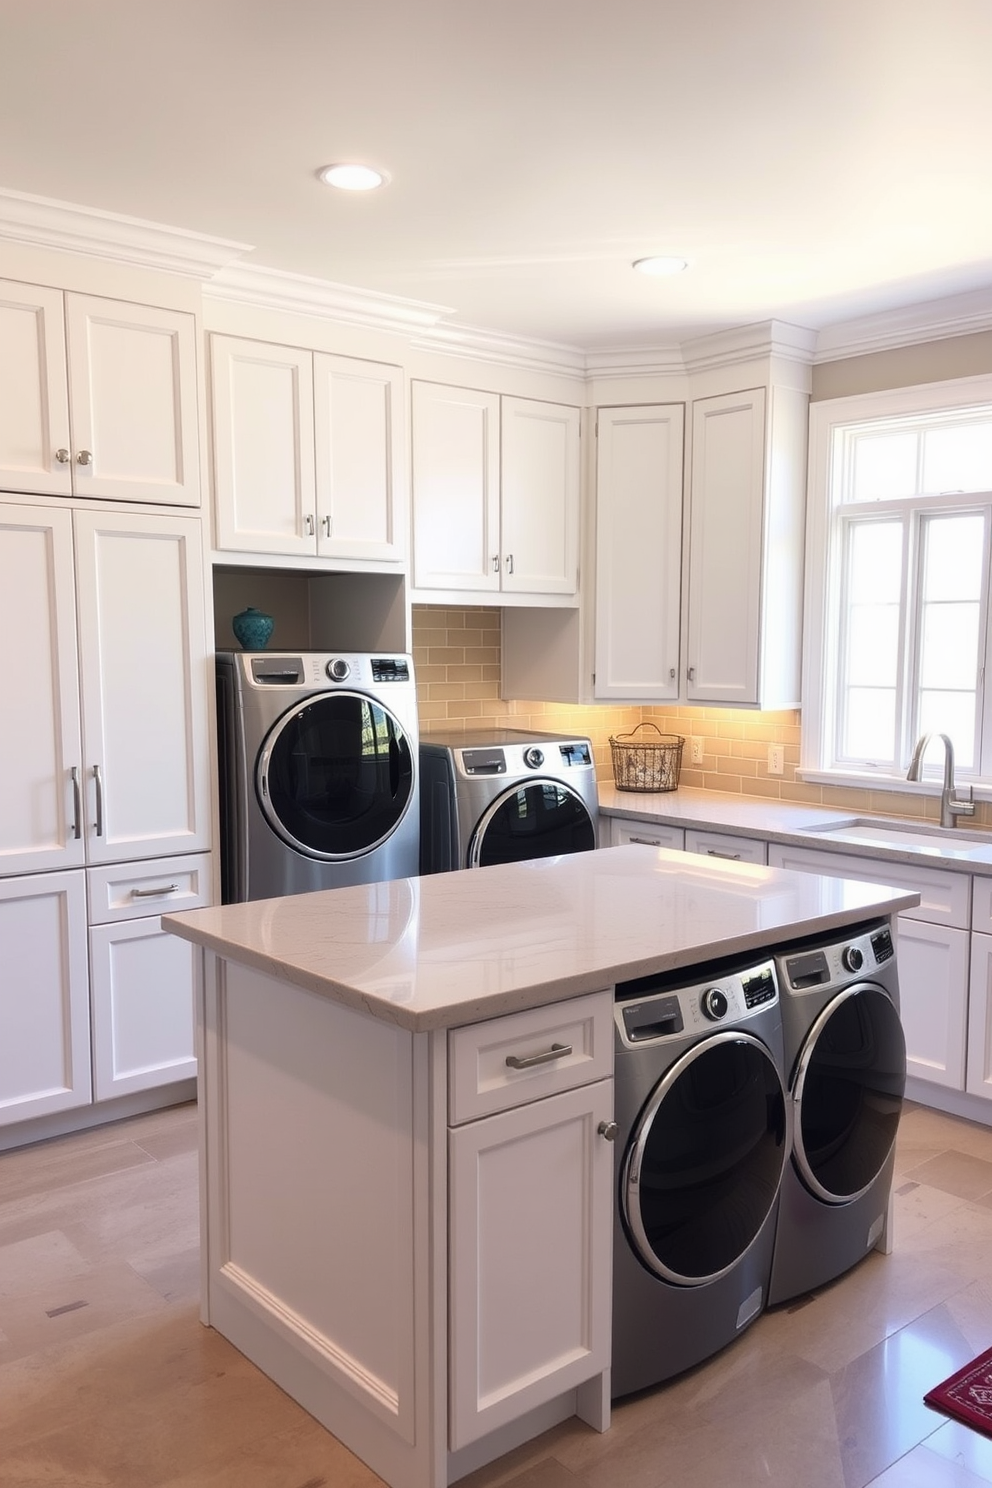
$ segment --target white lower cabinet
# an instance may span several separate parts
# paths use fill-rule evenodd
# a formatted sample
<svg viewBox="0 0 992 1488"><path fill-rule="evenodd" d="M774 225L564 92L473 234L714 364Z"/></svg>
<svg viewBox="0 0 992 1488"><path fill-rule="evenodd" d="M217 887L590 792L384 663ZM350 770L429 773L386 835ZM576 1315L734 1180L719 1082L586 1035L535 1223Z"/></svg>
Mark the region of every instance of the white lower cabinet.
<svg viewBox="0 0 992 1488"><path fill-rule="evenodd" d="M973 933L971 937L971 959L969 989L966 1088L969 1094L992 1099L992 934Z"/></svg>
<svg viewBox="0 0 992 1488"><path fill-rule="evenodd" d="M610 1357L613 1147L604 1137L613 1114L613 993L605 992L455 1030L449 1037L449 1350L449 1448L457 1450L608 1369ZM469 1115L494 1111L472 1121Z"/></svg>
<svg viewBox="0 0 992 1488"><path fill-rule="evenodd" d="M0 880L0 1126L59 1113L90 1103L91 1096L89 999L87 967L85 875L80 870Z"/></svg>
<svg viewBox="0 0 992 1488"><path fill-rule="evenodd" d="M0 1127L171 1084L196 1075L192 946L161 931L158 912L203 906L210 898L209 854L0 880Z"/></svg>
<svg viewBox="0 0 992 1488"><path fill-rule="evenodd" d="M900 915L897 946L901 1019L906 1037L908 1074L954 1090L965 1089L965 1066L968 1013L969 937L967 930L939 926Z"/></svg>

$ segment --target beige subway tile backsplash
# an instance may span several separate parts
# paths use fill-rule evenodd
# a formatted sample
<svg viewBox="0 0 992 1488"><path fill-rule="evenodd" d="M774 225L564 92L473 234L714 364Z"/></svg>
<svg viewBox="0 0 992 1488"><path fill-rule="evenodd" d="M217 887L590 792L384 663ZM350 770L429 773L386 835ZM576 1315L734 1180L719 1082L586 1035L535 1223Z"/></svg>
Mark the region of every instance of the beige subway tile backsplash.
<svg viewBox="0 0 992 1488"><path fill-rule="evenodd" d="M662 732L682 735L686 740L679 783L704 789L898 816L939 817L939 804L935 797L809 784L798 780L802 719L798 710L761 713L744 710L674 706L577 706L553 703L500 699L501 611L491 606L413 606L413 651L418 687L421 732L427 736L432 730L514 728L574 734L590 738L600 780L613 781L610 736L632 732L640 722L653 722ZM784 769L781 775L768 774L768 747L772 744L783 746ZM992 803L978 803L975 825L992 826ZM703 740L703 766L691 765L689 739Z"/></svg>

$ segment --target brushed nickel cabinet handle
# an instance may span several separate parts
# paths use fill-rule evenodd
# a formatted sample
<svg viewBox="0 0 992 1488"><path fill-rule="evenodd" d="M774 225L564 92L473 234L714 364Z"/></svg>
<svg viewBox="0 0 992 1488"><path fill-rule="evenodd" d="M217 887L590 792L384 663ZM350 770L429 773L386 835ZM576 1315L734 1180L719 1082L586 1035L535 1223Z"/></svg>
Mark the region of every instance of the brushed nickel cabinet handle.
<svg viewBox="0 0 992 1488"><path fill-rule="evenodd" d="M137 899L143 898L160 897L178 892L179 886L175 882L155 888L141 889L133 887L130 891L131 897Z"/></svg>
<svg viewBox="0 0 992 1488"><path fill-rule="evenodd" d="M735 853L723 852L712 849L707 849L707 855L722 859L733 860L739 861L741 857L741 853Z"/></svg>
<svg viewBox="0 0 992 1488"><path fill-rule="evenodd" d="M598 1124L597 1131L606 1141L614 1142L619 1132L619 1125L614 1121L603 1121Z"/></svg>
<svg viewBox="0 0 992 1488"><path fill-rule="evenodd" d="M306 535L311 536L315 535L315 526L313 514L307 513L305 516L305 527Z"/></svg>
<svg viewBox="0 0 992 1488"><path fill-rule="evenodd" d="M571 1055L573 1051L571 1045L554 1043L549 1049L538 1054L527 1056L508 1055L505 1062L508 1067L518 1070L527 1069Z"/></svg>
<svg viewBox="0 0 992 1488"><path fill-rule="evenodd" d="M99 765L93 765L93 773L96 789L96 811L95 832L98 837L103 835L103 819L104 813L103 784Z"/></svg>
<svg viewBox="0 0 992 1488"><path fill-rule="evenodd" d="M78 767L73 766L70 773L73 790L73 803L74 817L72 831L73 839L78 840L82 835L82 806L80 780Z"/></svg>

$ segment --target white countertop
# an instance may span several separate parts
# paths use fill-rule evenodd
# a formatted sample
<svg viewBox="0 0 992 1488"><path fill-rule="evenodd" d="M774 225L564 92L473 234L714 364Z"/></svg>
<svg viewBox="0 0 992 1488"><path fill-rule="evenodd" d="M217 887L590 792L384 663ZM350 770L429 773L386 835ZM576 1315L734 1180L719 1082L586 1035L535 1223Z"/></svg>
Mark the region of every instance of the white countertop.
<svg viewBox="0 0 992 1488"><path fill-rule="evenodd" d="M616 981L667 969L700 966L717 956L762 949L821 929L825 931L916 905L919 895L870 884L710 859L633 844L560 857L163 915L163 927L220 955L415 1031L465 1024L608 987Z"/></svg>
<svg viewBox="0 0 992 1488"><path fill-rule="evenodd" d="M605 816L653 820L677 827L718 831L722 828L740 835L845 854L913 863L992 877L992 831L983 842L981 828L950 829L923 846L908 838L905 843L860 840L857 828L852 827L841 836L826 838L816 829L868 816L880 827L886 826L886 816L854 809L840 809L684 787L668 792L632 792L618 790L614 784L601 781L598 787L600 813ZM921 820L921 827L935 825Z"/></svg>

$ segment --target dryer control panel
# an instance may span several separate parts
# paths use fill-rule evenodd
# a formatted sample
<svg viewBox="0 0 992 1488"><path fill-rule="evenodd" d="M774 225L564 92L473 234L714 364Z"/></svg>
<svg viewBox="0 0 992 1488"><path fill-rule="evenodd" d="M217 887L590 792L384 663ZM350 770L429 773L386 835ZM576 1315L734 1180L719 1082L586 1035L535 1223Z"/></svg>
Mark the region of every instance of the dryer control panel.
<svg viewBox="0 0 992 1488"><path fill-rule="evenodd" d="M732 973L727 973L686 986L667 987L652 994L650 986L651 978L640 978L636 982L616 984L615 1026L624 1045L630 1047L683 1035L712 1030L721 1025L738 1026L778 1001L778 986L774 963L770 960Z"/></svg>
<svg viewBox="0 0 992 1488"><path fill-rule="evenodd" d="M848 984L871 974L894 959L895 951L891 927L887 923L842 940L781 955L779 963L785 991L793 995L814 990L818 991Z"/></svg>

